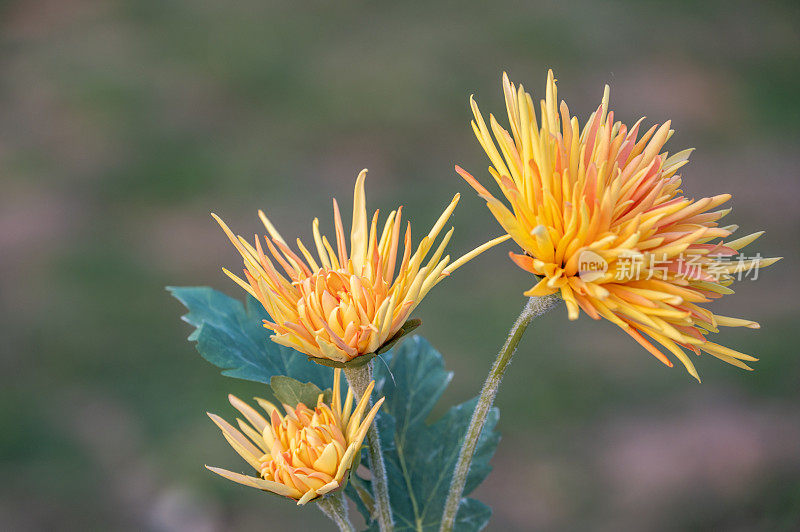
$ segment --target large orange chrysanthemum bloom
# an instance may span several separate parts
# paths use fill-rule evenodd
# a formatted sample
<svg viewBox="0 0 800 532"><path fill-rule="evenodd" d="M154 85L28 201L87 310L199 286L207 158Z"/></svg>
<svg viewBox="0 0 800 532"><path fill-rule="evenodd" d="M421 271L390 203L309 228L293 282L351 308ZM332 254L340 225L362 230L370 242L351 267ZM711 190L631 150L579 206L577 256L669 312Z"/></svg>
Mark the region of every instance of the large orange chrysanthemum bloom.
<svg viewBox="0 0 800 532"><path fill-rule="evenodd" d="M400 330L413 310L433 287L447 275L488 248L508 238L503 236L486 243L452 263L449 256L442 256L454 229L448 231L434 251L433 244L455 208L459 198L457 194L412 255L410 222L406 228L401 256L399 246L402 207L390 213L380 234L378 230L378 210L374 214L370 223L367 217L364 185L366 170L362 170L356 181L349 254L338 204L333 199L337 252L320 232L317 218L313 223L313 234L319 259L319 264L298 238L297 245L303 258L294 253L264 214L259 210L259 215L271 237L264 239L272 258L265 254L257 236L254 248L244 238L235 236L220 218L213 215L244 259L246 282L228 271L223 271L262 303L275 322L264 321L264 326L274 332L270 339L316 358L345 363L362 355L374 353ZM395 274L398 257L401 264Z"/></svg>
<svg viewBox="0 0 800 532"><path fill-rule="evenodd" d="M365 415L374 381L370 383L358 404L353 410L354 396L350 388L342 405L340 393L341 369L336 368L334 375L333 399L330 405L323 403L323 394L319 395L315 409L300 403L294 407L283 405L286 414L282 415L275 405L263 399L255 399L267 414L268 419L239 398L229 395L230 403L248 420L237 419L241 432L215 414L208 414L237 453L259 473L260 477L253 477L214 467L205 466L210 470L232 481L294 499L301 505L340 488L352 467L358 465L355 459L371 424L384 399L380 399Z"/></svg>
<svg viewBox="0 0 800 532"><path fill-rule="evenodd" d="M670 156L661 149L673 133L668 122L639 136L641 118L630 130L608 113L609 88L582 130L563 100L557 107L556 83L550 70L538 124L533 99L521 86L515 87L504 74L502 79L511 133L502 128L491 114L488 128L473 99L473 130L493 165L489 169L511 208L496 198L467 172L457 166L458 173L486 200L490 211L526 254L509 254L516 264L542 278L525 296L540 296L560 291L571 320L577 319L580 309L596 320L603 317L617 325L669 367L672 363L644 334L678 358L696 379L698 374L683 348L699 354L701 350L735 366L750 369L745 362L757 359L707 340L705 335L721 326L760 327L753 321L716 315L698 305L733 292L728 287L742 270L768 266L779 259L733 259L742 248L761 236L761 231L732 241L712 241L730 236L737 226L720 227L717 222L731 209L713 211L731 197L727 194L694 200L683 196L678 169L687 163L691 149Z"/></svg>

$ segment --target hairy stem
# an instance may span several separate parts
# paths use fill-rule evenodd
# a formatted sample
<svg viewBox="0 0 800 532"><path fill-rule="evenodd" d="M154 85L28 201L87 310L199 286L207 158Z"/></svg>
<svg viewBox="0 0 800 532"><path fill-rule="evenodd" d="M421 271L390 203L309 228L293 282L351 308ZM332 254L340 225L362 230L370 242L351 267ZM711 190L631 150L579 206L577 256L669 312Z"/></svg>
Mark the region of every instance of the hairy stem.
<svg viewBox="0 0 800 532"><path fill-rule="evenodd" d="M554 294L546 296L530 298L510 330L507 338L488 374L480 394L458 457L443 514L440 532L452 532L456 516L462 497L473 455L488 414L496 397L501 380L525 331L532 320L550 310L560 298Z"/></svg>
<svg viewBox="0 0 800 532"><path fill-rule="evenodd" d="M321 511L333 521L335 522L341 532L356 532L348 517L348 510L347 505L341 493L337 493L321 498L316 502Z"/></svg>
<svg viewBox="0 0 800 532"><path fill-rule="evenodd" d="M394 529L388 490L388 484L377 425L374 421L367 433L366 439L370 468L372 476L372 484L374 492L375 506L379 528L381 532L388 532ZM361 398L372 379L372 360L370 362L359 367L344 368L344 373L350 386L357 398Z"/></svg>

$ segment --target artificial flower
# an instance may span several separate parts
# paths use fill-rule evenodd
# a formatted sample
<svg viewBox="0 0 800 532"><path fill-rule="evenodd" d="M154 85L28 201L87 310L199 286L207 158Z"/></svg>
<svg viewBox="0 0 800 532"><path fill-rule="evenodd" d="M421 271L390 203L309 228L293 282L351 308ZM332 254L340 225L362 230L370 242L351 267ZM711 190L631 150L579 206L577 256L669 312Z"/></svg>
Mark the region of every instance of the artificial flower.
<svg viewBox="0 0 800 532"><path fill-rule="evenodd" d="M351 468L358 465L356 460L367 432L384 399L382 398L366 413L374 382L370 383L358 404L353 409L354 397L350 388L342 405L340 393L341 369L336 368L334 375L333 397L330 406L323 401L323 394L319 394L315 408L311 408L302 403L292 406L283 404L285 414L281 414L279 408L267 400L255 398L267 417L234 395L229 396L230 403L245 417L237 419L238 430L217 415L208 414L237 453L258 472L258 477L246 475L219 468L206 466L210 470L232 481L294 499L301 505L342 487Z"/></svg>
<svg viewBox="0 0 800 532"><path fill-rule="evenodd" d="M261 302L273 320L264 322L264 327L273 331L272 340L318 359L344 363L366 354L373 354L403 328L411 313L434 286L456 269L482 252L507 238L503 236L486 243L453 262L444 252L453 232L452 227L443 237L437 247L432 247L459 200L458 193L414 251L412 246L410 222L406 228L401 249L402 207L390 212L380 232L378 228L378 211L369 219L367 215L364 184L367 172L363 169L356 181L349 249L337 201L333 199L336 250L320 232L318 219L313 220L313 234L317 255L316 259L301 241L296 239L299 255L291 249L262 211L259 215L271 238L265 237L266 254L257 236L253 247L243 237L237 237L218 216L213 215L244 259L244 280L224 269L226 274Z"/></svg>
<svg viewBox="0 0 800 532"><path fill-rule="evenodd" d="M474 133L491 161L490 172L506 201L497 198L464 169L455 169L485 199L492 214L525 253L509 255L517 265L537 276L538 282L524 295L541 296L558 292L565 302L569 319L576 320L581 310L594 319L604 318L617 325L663 363L672 366L663 349L675 356L695 378L700 378L687 352L705 352L746 370L756 358L708 340L707 335L722 326L759 328L755 321L717 315L700 305L733 292L729 287L735 279L752 270L772 264L779 259L748 258L738 253L763 233L758 232L733 240L728 239L738 226L720 226L719 222L731 209L714 210L731 198L729 194L697 199L685 197L677 171L687 163L691 148L671 155L662 149L673 133L669 121L639 134L643 118L629 128L608 111L609 89L607 85L601 103L582 128L563 100L558 105L556 83L550 70L538 122L533 98L522 86L516 87L505 74L502 79L510 130L505 130L491 114L488 127L475 102L471 99Z"/></svg>

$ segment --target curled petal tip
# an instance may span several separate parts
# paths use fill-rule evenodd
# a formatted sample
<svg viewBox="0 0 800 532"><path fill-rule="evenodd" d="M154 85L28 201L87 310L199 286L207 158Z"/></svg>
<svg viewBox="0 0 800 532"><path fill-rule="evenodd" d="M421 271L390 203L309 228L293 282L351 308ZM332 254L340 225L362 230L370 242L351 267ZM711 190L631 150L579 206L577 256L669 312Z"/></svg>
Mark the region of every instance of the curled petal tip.
<svg viewBox="0 0 800 532"><path fill-rule="evenodd" d="M538 225L531 229L530 234L534 236L544 236L547 232L547 228L543 225Z"/></svg>

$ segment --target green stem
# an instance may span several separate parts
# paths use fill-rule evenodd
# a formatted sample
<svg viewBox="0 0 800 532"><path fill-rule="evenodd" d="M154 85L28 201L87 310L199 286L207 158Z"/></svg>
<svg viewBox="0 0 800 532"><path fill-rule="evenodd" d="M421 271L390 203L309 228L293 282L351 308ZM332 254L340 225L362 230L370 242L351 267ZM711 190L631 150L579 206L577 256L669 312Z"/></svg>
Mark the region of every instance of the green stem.
<svg viewBox="0 0 800 532"><path fill-rule="evenodd" d="M335 522L341 532L356 532L348 517L348 510L347 505L341 493L335 493L322 498L317 501L317 505L323 513Z"/></svg>
<svg viewBox="0 0 800 532"><path fill-rule="evenodd" d="M468 428L455 468L441 523L440 532L452 532L459 505L461 501L474 452L478 443L479 437L498 391L501 380L525 331L532 320L550 310L558 302L559 296L555 294L546 296L530 298L510 330L507 339L490 370L482 389Z"/></svg>
<svg viewBox="0 0 800 532"><path fill-rule="evenodd" d="M366 438L375 505L379 528L381 532L390 532L394 528L388 491L388 484L385 466L382 453L379 434L376 422L373 423L367 433ZM372 360L370 362L358 367L344 367L344 373L350 386L357 398L361 398L367 387L372 380Z"/></svg>

